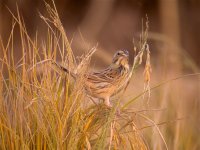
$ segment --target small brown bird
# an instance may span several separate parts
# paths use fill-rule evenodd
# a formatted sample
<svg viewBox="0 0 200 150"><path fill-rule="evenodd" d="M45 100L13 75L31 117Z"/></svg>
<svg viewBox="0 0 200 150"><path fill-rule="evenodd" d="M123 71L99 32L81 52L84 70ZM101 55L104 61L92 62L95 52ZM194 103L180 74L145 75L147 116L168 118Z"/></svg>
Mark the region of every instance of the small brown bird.
<svg viewBox="0 0 200 150"><path fill-rule="evenodd" d="M102 99L104 100L104 104L110 107L111 106L110 101L110 97L111 97L116 94L125 87L129 80L130 75L129 58L129 54L127 50L120 50L115 53L111 63L110 66L103 70L97 72L93 72L85 75L86 78L84 86L85 89L87 94L94 98ZM56 65L62 69L64 71L72 75L72 77L76 79L77 75L66 68L62 66L61 66L56 63Z"/></svg>

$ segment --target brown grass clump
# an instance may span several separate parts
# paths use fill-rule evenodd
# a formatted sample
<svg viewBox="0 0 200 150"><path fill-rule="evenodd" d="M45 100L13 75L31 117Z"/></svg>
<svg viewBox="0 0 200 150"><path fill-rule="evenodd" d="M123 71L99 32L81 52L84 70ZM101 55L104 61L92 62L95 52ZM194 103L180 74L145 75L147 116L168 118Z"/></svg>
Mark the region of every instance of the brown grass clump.
<svg viewBox="0 0 200 150"><path fill-rule="evenodd" d="M88 71L89 63L93 53L96 51L96 46L83 56L81 61L77 64L68 40L54 4L52 9L47 3L46 6L47 10L50 17L45 17L40 15L47 25L48 29L47 39L43 44L39 46L37 35L34 40L29 37L22 19L18 12L17 16L11 13L15 21L12 28L8 42L5 46L0 42L3 55L0 59L0 121L0 149L143 149L148 149L143 137L135 122L137 116L144 118L155 126L158 127L151 119L137 112L126 108L132 101L127 102L122 108L118 108L119 98L113 108L108 108L103 105L90 105L83 90L84 74ZM150 64L150 54L147 42L148 24L147 28L141 37L142 40L133 64L132 73L142 62L143 53L147 51L147 58L145 70L145 91L149 89L150 73L151 69ZM61 56L61 63L72 69L76 70L80 75L74 84L70 81L70 76L57 73L52 67L50 61L56 61L57 56ZM17 25L19 26L22 55L21 59L17 63L13 53L15 49L13 45L14 30ZM163 137L158 128L157 129L163 139ZM116 113L120 109L120 114Z"/></svg>

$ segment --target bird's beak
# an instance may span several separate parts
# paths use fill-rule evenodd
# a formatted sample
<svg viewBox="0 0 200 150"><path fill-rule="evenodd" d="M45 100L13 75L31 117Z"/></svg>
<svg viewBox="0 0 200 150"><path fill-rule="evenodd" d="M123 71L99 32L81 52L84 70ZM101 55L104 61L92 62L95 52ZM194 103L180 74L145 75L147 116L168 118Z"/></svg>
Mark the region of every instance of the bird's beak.
<svg viewBox="0 0 200 150"><path fill-rule="evenodd" d="M124 52L123 56L128 57L128 54L125 54Z"/></svg>
<svg viewBox="0 0 200 150"><path fill-rule="evenodd" d="M123 56L128 57L129 57L129 55L128 51L125 50Z"/></svg>

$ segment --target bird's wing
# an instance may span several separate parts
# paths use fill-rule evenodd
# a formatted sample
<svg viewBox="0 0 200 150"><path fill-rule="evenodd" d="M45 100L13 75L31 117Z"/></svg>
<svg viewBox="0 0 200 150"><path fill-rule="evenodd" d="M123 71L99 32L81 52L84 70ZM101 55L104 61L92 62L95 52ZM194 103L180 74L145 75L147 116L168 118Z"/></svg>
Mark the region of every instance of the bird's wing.
<svg viewBox="0 0 200 150"><path fill-rule="evenodd" d="M98 72L94 72L88 75L88 80L90 80L94 82L111 82L116 79L119 75L119 71L116 69L108 68L106 69Z"/></svg>

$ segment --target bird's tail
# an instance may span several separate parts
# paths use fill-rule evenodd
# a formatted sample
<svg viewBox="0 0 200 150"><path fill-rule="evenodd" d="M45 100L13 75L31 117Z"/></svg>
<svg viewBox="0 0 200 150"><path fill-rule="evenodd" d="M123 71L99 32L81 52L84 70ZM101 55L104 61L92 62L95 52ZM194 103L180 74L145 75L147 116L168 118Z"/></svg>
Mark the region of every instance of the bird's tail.
<svg viewBox="0 0 200 150"><path fill-rule="evenodd" d="M52 64L59 68L61 70L67 73L73 77L75 80L76 78L76 74L65 67L60 64L56 63L58 62L52 61Z"/></svg>

